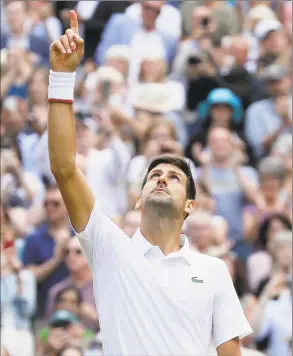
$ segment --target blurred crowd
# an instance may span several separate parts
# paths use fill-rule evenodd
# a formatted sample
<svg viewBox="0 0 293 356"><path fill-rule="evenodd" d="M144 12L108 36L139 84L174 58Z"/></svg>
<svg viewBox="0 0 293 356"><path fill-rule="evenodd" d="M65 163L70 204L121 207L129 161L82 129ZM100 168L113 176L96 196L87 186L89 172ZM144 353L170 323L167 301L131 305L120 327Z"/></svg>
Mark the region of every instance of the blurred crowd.
<svg viewBox="0 0 293 356"><path fill-rule="evenodd" d="M3 0L1 4L1 324L1 356L79 356L102 355L102 344L93 292L92 276L78 240L73 234L64 203L50 170L47 139L49 44L60 37L69 25L69 9L76 9L80 23L80 32L85 41L85 57L77 73L74 108L76 125L77 164L86 177L105 214L119 225L130 238L140 225L140 213L134 207L148 163L154 157L163 153L173 153L185 157L190 164L197 187L197 209L186 221L184 230L194 250L223 259L227 265L245 313L255 333L242 341L243 355L290 356L292 348L292 71L292 2L279 0L266 1L208 0L182 1L95 1Z"/></svg>

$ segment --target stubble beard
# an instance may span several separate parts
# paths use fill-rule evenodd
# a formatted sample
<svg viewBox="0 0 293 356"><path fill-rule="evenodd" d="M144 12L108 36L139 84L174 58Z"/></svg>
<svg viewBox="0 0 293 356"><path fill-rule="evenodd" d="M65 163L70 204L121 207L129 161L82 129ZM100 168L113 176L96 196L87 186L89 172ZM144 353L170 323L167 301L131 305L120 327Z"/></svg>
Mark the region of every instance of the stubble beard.
<svg viewBox="0 0 293 356"><path fill-rule="evenodd" d="M179 213L172 199L169 197L165 199L158 199L150 197L148 197L145 203L144 207L146 212L150 213L155 218L174 219L178 218Z"/></svg>

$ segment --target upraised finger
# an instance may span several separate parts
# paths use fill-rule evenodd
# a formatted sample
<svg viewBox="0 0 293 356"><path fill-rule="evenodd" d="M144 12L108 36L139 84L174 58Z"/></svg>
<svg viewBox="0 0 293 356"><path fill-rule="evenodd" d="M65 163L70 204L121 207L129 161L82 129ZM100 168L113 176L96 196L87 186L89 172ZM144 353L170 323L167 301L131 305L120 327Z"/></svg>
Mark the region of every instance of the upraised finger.
<svg viewBox="0 0 293 356"><path fill-rule="evenodd" d="M75 49L74 35L74 31L71 29L67 29L65 33L68 39L69 44L71 48L71 49Z"/></svg>
<svg viewBox="0 0 293 356"><path fill-rule="evenodd" d="M60 40L63 46L68 54L72 53L72 52L70 48L68 37L66 35L62 35L64 36L61 36Z"/></svg>
<svg viewBox="0 0 293 356"><path fill-rule="evenodd" d="M50 49L54 51L58 51L64 54L66 54L66 51L61 42L62 41L56 41L54 42L53 42L50 48Z"/></svg>
<svg viewBox="0 0 293 356"><path fill-rule="evenodd" d="M76 12L73 10L71 10L70 13L70 28L77 34L79 34L79 28L77 16Z"/></svg>

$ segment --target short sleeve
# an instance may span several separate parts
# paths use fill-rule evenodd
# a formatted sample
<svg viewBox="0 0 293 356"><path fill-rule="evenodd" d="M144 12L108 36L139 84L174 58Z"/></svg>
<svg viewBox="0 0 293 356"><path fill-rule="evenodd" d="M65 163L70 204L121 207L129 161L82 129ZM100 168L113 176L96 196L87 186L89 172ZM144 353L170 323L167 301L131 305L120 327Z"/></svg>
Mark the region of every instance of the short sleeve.
<svg viewBox="0 0 293 356"><path fill-rule="evenodd" d="M99 203L96 201L88 222L86 228L81 233L76 233L84 252L90 267L94 273L98 269L108 262L113 261L113 257L117 256L118 253L122 253L129 246L131 241L129 237L111 220L102 212Z"/></svg>
<svg viewBox="0 0 293 356"><path fill-rule="evenodd" d="M24 266L33 265L38 263L39 259L38 247L34 242L33 236L28 236L25 242L25 243L22 256L22 261L24 265Z"/></svg>
<svg viewBox="0 0 293 356"><path fill-rule="evenodd" d="M228 270L224 262L220 260L215 273L215 282L217 286L217 290L214 303L213 318L213 336L216 347L234 338L239 337L240 339L252 333L252 330L245 316Z"/></svg>

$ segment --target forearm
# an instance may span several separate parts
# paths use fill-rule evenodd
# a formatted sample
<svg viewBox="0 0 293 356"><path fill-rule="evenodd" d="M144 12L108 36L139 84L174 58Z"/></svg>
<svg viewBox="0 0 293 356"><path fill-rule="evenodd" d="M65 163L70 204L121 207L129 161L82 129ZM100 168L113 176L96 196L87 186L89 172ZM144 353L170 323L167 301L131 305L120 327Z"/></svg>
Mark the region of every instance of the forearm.
<svg viewBox="0 0 293 356"><path fill-rule="evenodd" d="M258 195L258 191L257 187L253 184L247 181L246 177L244 176L240 170L236 168L236 173L239 184L241 187L244 195L247 200L254 203Z"/></svg>
<svg viewBox="0 0 293 356"><path fill-rule="evenodd" d="M268 135L264 138L262 146L266 150L270 149L273 143L277 140L278 136L282 133L284 129L283 124L279 129Z"/></svg>
<svg viewBox="0 0 293 356"><path fill-rule="evenodd" d="M54 257L51 258L51 259L41 265L37 266L38 265L33 265L29 266L29 268L33 273L37 281L40 282L47 278L53 271L57 268L61 261L58 259Z"/></svg>
<svg viewBox="0 0 293 356"><path fill-rule="evenodd" d="M49 104L48 127L48 141L50 164L51 170L58 182L58 178L65 178L73 174L77 170L75 161L76 149L76 138L74 117L72 104L54 102Z"/></svg>
<svg viewBox="0 0 293 356"><path fill-rule="evenodd" d="M265 306L268 300L267 296L264 294L262 295L261 295L257 304L254 309L254 311L251 317L250 324L251 322L251 326L254 331L255 335L258 335L260 331L261 322L263 318Z"/></svg>

